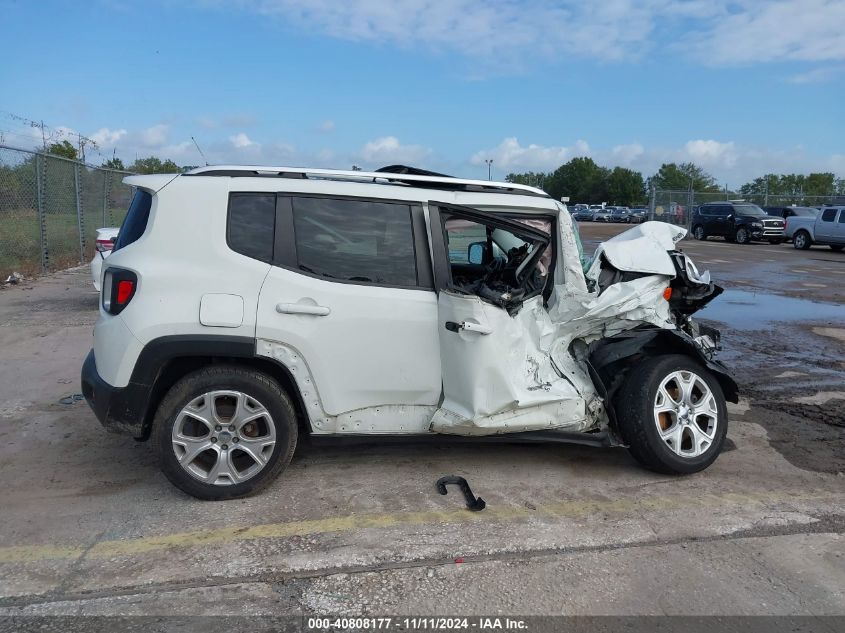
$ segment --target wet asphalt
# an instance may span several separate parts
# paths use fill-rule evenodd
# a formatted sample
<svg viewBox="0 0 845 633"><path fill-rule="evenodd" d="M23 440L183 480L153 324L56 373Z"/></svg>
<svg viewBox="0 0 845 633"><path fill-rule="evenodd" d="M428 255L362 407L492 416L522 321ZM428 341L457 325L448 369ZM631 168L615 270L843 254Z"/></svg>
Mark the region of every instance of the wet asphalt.
<svg viewBox="0 0 845 633"><path fill-rule="evenodd" d="M787 245L735 244L683 241L682 248L728 290L702 315L723 329L724 357L743 388L741 403L730 407L729 447L708 471L689 477L667 477L642 470L623 450L552 445L380 444L321 447L302 443L285 474L259 496L222 503L199 502L174 489L159 472L149 445L103 432L85 403L61 399L78 391L79 368L90 346L97 299L85 268L52 275L0 291L0 579L0 614L54 614L523 614L845 615L845 283L845 254L819 247L802 253ZM463 475L489 506L477 514L465 510L458 495L439 496L434 483L446 474ZM582 233L587 249L625 227L583 224Z"/></svg>

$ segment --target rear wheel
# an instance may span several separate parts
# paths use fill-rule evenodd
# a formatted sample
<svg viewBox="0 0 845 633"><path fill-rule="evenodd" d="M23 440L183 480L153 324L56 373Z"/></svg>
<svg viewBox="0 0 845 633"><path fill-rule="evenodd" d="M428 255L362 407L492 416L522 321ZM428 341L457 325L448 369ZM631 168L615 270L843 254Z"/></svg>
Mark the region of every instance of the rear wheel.
<svg viewBox="0 0 845 633"><path fill-rule="evenodd" d="M706 233L702 225L698 225L693 229L693 234L696 239L701 241L706 240Z"/></svg>
<svg viewBox="0 0 845 633"><path fill-rule="evenodd" d="M812 241L808 232L804 230L799 230L801 231L797 231L793 237L793 245L795 249L804 250L809 249L812 243Z"/></svg>
<svg viewBox="0 0 845 633"><path fill-rule="evenodd" d="M750 242L750 236L747 229L745 227L741 227L736 230L734 237L734 241L739 244L746 244Z"/></svg>
<svg viewBox="0 0 845 633"><path fill-rule="evenodd" d="M295 413L289 398L275 380L258 371L236 366L213 366L188 374L171 388L158 408L154 422L153 435L162 471L173 484L190 495L204 500L218 500L242 497L258 491L273 481L290 462L297 442L297 426Z"/></svg>
<svg viewBox="0 0 845 633"><path fill-rule="evenodd" d="M616 408L620 432L634 458L648 469L673 474L688 474L704 470L717 458L726 436L728 423L726 403L720 385L712 374L690 357L681 355L667 355L648 359L628 376L616 399Z"/></svg>

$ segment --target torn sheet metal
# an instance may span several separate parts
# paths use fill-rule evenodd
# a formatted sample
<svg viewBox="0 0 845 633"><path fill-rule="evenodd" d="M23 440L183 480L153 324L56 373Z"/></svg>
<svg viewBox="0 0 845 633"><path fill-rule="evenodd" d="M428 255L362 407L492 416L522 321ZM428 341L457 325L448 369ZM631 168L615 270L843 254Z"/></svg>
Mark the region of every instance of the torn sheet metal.
<svg viewBox="0 0 845 633"><path fill-rule="evenodd" d="M597 272L603 256L614 267L621 271L667 275L671 277L675 276L675 267L668 252L675 249L675 245L687 234L686 229L662 222L650 221L638 225L600 244L596 251L587 275L591 279L597 279Z"/></svg>
<svg viewBox="0 0 845 633"><path fill-rule="evenodd" d="M565 427L572 430L582 430L588 426L588 409L582 393L585 386L576 387L555 368L549 351L555 340L555 328L539 297L528 300L514 317L477 297L444 291L439 298L440 317L475 326L457 331L440 328L444 401L432 420L432 430L440 433L485 434Z"/></svg>
<svg viewBox="0 0 845 633"><path fill-rule="evenodd" d="M589 270L597 275L604 256L615 268L645 274L607 286L603 291L589 291L576 234L569 213L562 209L559 215L559 259L554 278L555 284L547 309L539 296L527 301L514 316L474 296L441 291L439 307L440 319L471 323L470 329L440 330L444 401L433 417L431 431L475 435L546 429L587 431L607 424L607 414L583 360L576 359L570 348L576 339L586 343L646 324L668 329L675 328L668 301L662 296L676 272L668 252L686 232L676 227L654 222L640 225L600 246Z"/></svg>

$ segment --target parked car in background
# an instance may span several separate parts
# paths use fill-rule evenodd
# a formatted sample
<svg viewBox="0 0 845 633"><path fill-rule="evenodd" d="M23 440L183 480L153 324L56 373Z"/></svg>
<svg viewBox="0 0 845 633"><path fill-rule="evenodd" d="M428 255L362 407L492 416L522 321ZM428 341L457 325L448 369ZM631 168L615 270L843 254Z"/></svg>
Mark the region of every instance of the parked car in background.
<svg viewBox="0 0 845 633"><path fill-rule="evenodd" d="M629 207L614 207L611 212L610 221L617 223L631 223L631 215Z"/></svg>
<svg viewBox="0 0 845 633"><path fill-rule="evenodd" d="M596 210L593 214L593 221L598 222L610 222L611 220L612 214L614 207L606 207Z"/></svg>
<svg viewBox="0 0 845 633"><path fill-rule="evenodd" d="M631 223L641 223L647 220L649 212L646 208L639 207L637 208L632 208L630 212L631 218Z"/></svg>
<svg viewBox="0 0 845 633"><path fill-rule="evenodd" d="M93 258L90 264L93 284L96 290L100 292L102 267L105 258L113 251L114 242L120 229L112 227L97 229L97 234L95 246L96 250Z"/></svg>
<svg viewBox="0 0 845 633"><path fill-rule="evenodd" d="M794 216L787 219L787 227L786 234L792 238L794 248L799 249L809 249L813 244L826 245L836 251L841 251L845 246L845 206L823 207L817 217L799 216Z"/></svg>
<svg viewBox="0 0 845 633"><path fill-rule="evenodd" d="M778 207L767 206L762 208L769 214L776 217L780 217L786 220L787 219L794 216L803 217L815 217L819 214L819 209L815 207L802 207L798 206Z"/></svg>
<svg viewBox="0 0 845 633"><path fill-rule="evenodd" d="M572 216L575 220L582 221L591 221L593 218L593 212L588 206L584 205L577 205L575 210L572 212Z"/></svg>
<svg viewBox="0 0 845 633"><path fill-rule="evenodd" d="M760 207L751 203L726 201L702 204L694 210L691 220L692 233L696 239L704 240L711 236L724 237L726 241L747 244L753 240L768 241L773 244L781 243L785 239L784 220L769 215Z"/></svg>

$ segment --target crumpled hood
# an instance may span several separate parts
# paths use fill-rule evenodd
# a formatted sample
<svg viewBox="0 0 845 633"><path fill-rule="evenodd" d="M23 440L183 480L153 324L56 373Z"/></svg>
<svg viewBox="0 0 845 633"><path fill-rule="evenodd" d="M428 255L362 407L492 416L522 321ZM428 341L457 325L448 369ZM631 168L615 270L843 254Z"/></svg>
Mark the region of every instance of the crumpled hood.
<svg viewBox="0 0 845 633"><path fill-rule="evenodd" d="M675 250L675 246L687 233L686 229L662 222L650 221L636 226L600 244L596 251L590 268L594 268L603 255L608 262L617 269L626 272L636 272L675 276L675 268L668 251Z"/></svg>

